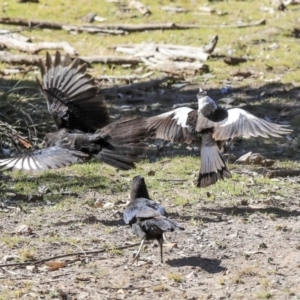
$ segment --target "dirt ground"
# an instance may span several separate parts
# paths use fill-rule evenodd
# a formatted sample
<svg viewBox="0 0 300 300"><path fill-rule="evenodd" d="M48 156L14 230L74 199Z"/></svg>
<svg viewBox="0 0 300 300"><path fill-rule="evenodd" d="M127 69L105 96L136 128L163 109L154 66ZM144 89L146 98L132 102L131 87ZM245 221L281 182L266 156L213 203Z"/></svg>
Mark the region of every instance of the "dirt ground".
<svg viewBox="0 0 300 300"><path fill-rule="evenodd" d="M100 175L98 187L77 193L75 187L78 182L85 184L73 171L54 172L59 187L62 181L69 181L67 188L63 192L66 198L59 198L55 192L47 190L51 177L34 175L20 177L23 184L32 182L36 184L31 193L26 193L26 189L17 185L20 178L7 173L1 176L7 190L1 200L1 211L0 230L3 237L0 242L1 264L24 263L29 264L4 267L0 267L1 299L208 299L300 299L300 198L299 177L289 178L276 178L267 183L257 167L232 165L233 179L204 190L191 190L192 180L173 182L162 185L162 190L152 189L151 177L146 177L146 182L150 180L150 195L163 204L171 218L184 224L186 231L167 233L164 251L164 264L160 264L158 243L149 241L143 249L138 262L132 265L128 264L138 247L139 241L121 219L127 200L132 174L147 171L149 166L157 172L156 181L161 167L154 163L146 163L145 169L126 173L117 173L110 166L103 169L103 178L107 168L111 171L108 185L120 181L124 185L121 191L107 189ZM251 149L251 144L238 143L229 152L238 155ZM170 194L177 193L182 199L194 196L196 200L175 205ZM175 163L167 157L161 175L168 176L173 170L165 171ZM190 158L196 167L192 172L184 168L189 177L197 175L198 157ZM69 253L79 253L74 256L50 259L50 263L36 261ZM188 154L186 148L180 152L168 149L171 154ZM245 186L241 191L230 192L236 185ZM294 166L298 166L297 152L293 152ZM189 88L179 96L193 95ZM99 253L88 253L100 249L105 249ZM222 97L217 89L215 97ZM285 151L286 159L290 157L289 152ZM264 149L262 144L254 150ZM42 196L53 194L49 199ZM275 143L271 150L276 150Z"/></svg>
<svg viewBox="0 0 300 300"><path fill-rule="evenodd" d="M154 73L152 78L141 83L129 81L100 82L101 90L107 101L112 120L134 114L150 116L182 106L197 108L196 94L200 84L223 108L240 107L262 118L283 124L290 124L295 132L281 139L255 139L235 141L226 156L233 178L199 191L194 185L199 169L199 145L181 146L153 142L155 151L149 153L149 160L139 163L136 170L123 172L97 162L36 174L23 174L0 173L0 300L15 299L111 300L118 299L300 299L300 176L268 179L263 175L270 169L300 169L300 111L299 58L296 54L299 47L299 6L289 6L286 11L265 12L260 5L271 6L270 1L211 1L217 10L229 14L194 14L196 1L171 1L182 6L188 5L190 15L170 15L158 7L170 1L144 1L155 10L151 17L141 16L123 9L115 15L114 1L106 1L104 6L94 2L93 10L101 9L102 15L108 17L108 23L160 23L165 22L206 24L212 27L181 31L161 31L134 34L126 36L102 36L33 29L26 33L37 41L68 40L83 55L103 54L111 44L150 42L182 44L200 46L212 36L218 34L220 41L209 61L210 72L189 77L167 78L157 85L152 82L167 75ZM164 250L164 264L160 263L158 242L145 243L138 262L133 265L129 263L138 248L139 241L123 221L122 214L128 200L131 179L138 174L145 176L151 197L163 205L171 218L183 224L186 230L166 234ZM3 110L13 123L25 128L30 122L18 123L18 116L11 107L20 107L36 124L38 138L42 138L44 133L55 129L47 110L46 103L38 93L38 88L33 81L38 71L34 68L26 75L15 78L0 74L0 117ZM54 1L60 4L51 13L51 20L78 22L84 13L82 9L93 11L84 2L72 5L71 1ZM41 19L52 9L50 2L42 1L39 10L28 5L21 10L16 1L8 1L5 5L8 16ZM257 152L276 162L270 167L234 164L235 159L249 151ZM147 69L104 65L91 70L94 75L128 75L145 73ZM266 25L242 29L226 27L232 25L266 18ZM229 55L247 58L247 63L229 67L223 60ZM2 105L7 97L9 106ZM0 68L8 67L1 63Z"/></svg>

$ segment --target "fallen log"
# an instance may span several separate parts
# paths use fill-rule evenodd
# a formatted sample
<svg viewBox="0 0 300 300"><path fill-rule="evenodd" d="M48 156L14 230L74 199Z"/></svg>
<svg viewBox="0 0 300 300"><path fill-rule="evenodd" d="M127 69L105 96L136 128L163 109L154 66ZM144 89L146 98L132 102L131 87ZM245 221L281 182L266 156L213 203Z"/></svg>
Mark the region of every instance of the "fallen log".
<svg viewBox="0 0 300 300"><path fill-rule="evenodd" d="M31 65L39 65L39 60L42 59L42 56L34 55L27 55L11 54L10 52L4 51L0 51L0 61L3 62L12 64Z"/></svg>
<svg viewBox="0 0 300 300"><path fill-rule="evenodd" d="M38 28L57 29L55 30L62 29L63 24L56 22L47 21L41 20L30 20L19 18L15 18L3 17L1 18L0 19L0 23L3 24L14 25L21 26L25 26L29 28L34 28L34 27Z"/></svg>
<svg viewBox="0 0 300 300"><path fill-rule="evenodd" d="M90 64L94 63L111 64L115 64L120 65L125 64L136 65L142 62L141 61L139 58L124 57L110 56L80 56L79 58L86 62L90 63Z"/></svg>
<svg viewBox="0 0 300 300"><path fill-rule="evenodd" d="M31 39L14 31L2 30L0 30L0 38L3 34L4 37L9 37L14 39L17 40L24 42L30 42L31 40Z"/></svg>
<svg viewBox="0 0 300 300"><path fill-rule="evenodd" d="M32 65L38 65L40 59L44 59L44 56L35 55L15 54L5 51L0 51L0 61L7 63L17 64ZM79 58L83 61L91 64L91 63L114 64L128 64L135 65L141 62L141 60L137 58L116 57L94 56L96 57L88 56L79 56Z"/></svg>
<svg viewBox="0 0 300 300"><path fill-rule="evenodd" d="M300 170L272 170L274 171L270 171L265 174L265 177L269 178L280 177L296 176L300 176Z"/></svg>
<svg viewBox="0 0 300 300"><path fill-rule="evenodd" d="M9 37L5 36L1 36L0 43L0 47L4 48L20 50L20 51L32 53L37 53L43 50L63 50L67 53L71 55L76 55L77 53L76 51L69 43L65 42L51 42L31 43L22 41Z"/></svg>

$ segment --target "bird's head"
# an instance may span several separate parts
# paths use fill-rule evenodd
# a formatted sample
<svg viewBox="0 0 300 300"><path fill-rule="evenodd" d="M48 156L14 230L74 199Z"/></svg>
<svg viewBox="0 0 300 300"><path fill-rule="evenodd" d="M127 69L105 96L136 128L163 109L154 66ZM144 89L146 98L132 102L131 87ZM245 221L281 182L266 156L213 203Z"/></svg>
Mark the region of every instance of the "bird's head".
<svg viewBox="0 0 300 300"><path fill-rule="evenodd" d="M138 175L133 178L131 186L131 200L133 200L139 198L145 198L150 199L146 185L144 178L144 177Z"/></svg>
<svg viewBox="0 0 300 300"><path fill-rule="evenodd" d="M197 95L198 103L198 112L201 112L204 116L208 115L217 109L218 107L214 100L210 98L207 94L208 93L200 88L199 87L199 91Z"/></svg>

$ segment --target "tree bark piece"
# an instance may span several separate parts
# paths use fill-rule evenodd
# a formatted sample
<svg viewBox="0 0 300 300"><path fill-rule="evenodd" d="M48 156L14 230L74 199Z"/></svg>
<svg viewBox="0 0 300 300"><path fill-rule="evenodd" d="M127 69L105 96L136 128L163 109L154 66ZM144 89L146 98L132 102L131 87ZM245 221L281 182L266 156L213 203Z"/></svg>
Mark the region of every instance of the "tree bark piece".
<svg viewBox="0 0 300 300"><path fill-rule="evenodd" d="M275 171L270 171L266 173L265 177L269 178L280 177L296 176L300 176L300 170L273 170Z"/></svg>
<svg viewBox="0 0 300 300"><path fill-rule="evenodd" d="M69 43L65 42L50 42L32 43L24 42L10 37L2 36L0 40L0 46L3 47L10 49L15 49L26 52L33 53L37 53L42 50L63 50L67 53L71 55L76 55L77 53L76 51Z"/></svg>

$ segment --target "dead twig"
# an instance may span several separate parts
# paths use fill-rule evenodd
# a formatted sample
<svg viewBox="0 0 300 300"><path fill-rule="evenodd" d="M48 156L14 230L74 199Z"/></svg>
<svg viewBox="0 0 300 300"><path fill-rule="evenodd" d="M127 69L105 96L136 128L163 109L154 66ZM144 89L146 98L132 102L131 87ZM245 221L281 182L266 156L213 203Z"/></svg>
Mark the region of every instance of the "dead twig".
<svg viewBox="0 0 300 300"><path fill-rule="evenodd" d="M91 251L86 251L83 253L82 251L78 252L60 255L55 256L42 259L35 261L31 261L22 263L2 264L1 263L0 268L7 267L19 266L34 265L42 264L42 263L53 260L67 257L84 255L91 254L99 253L103 253L110 250L111 248L106 249L104 248L102 249ZM112 248L116 250L121 250L131 248L140 245L140 243L134 243L136 244L132 244L118 247Z"/></svg>

